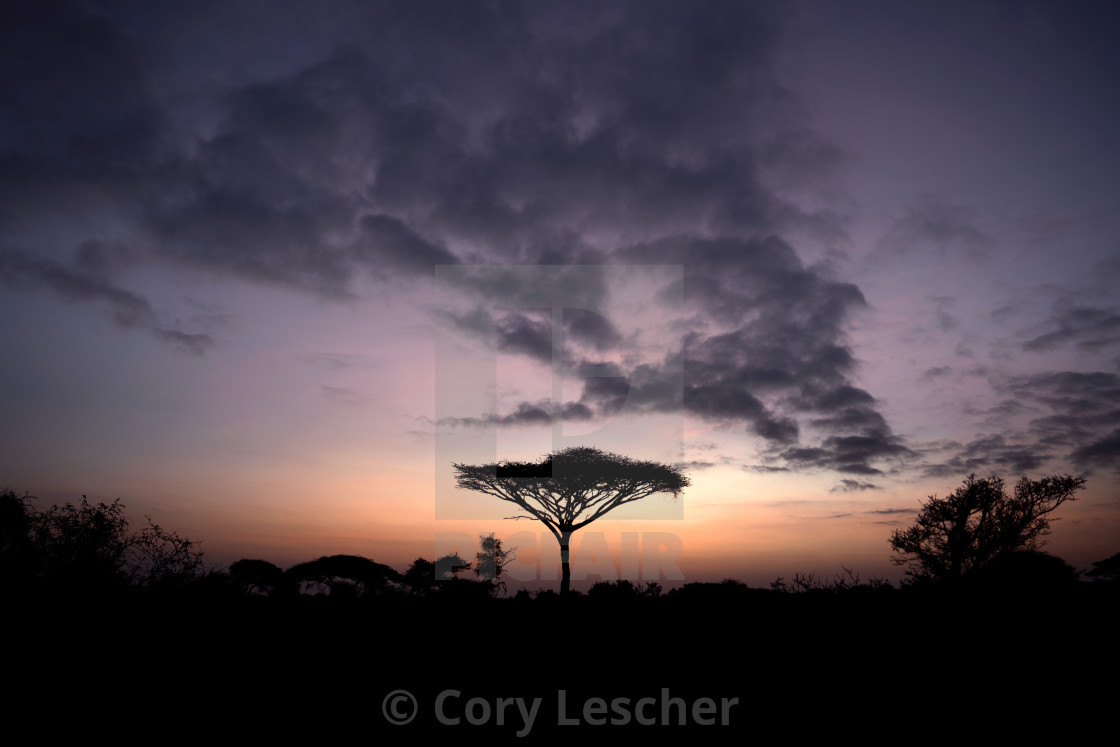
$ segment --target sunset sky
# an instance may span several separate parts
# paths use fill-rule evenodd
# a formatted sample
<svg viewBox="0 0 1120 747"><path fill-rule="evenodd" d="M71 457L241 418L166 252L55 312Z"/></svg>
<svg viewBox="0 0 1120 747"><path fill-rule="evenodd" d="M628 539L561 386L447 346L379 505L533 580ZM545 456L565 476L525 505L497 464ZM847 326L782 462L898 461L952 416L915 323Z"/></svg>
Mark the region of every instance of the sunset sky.
<svg viewBox="0 0 1120 747"><path fill-rule="evenodd" d="M451 463L533 458L576 444L681 465L693 482L677 502L657 496L577 533L572 570L633 570L642 551L680 569L683 581L735 578L757 585L810 570L830 577L844 567L897 580L886 538L914 520L921 498L949 493L968 475L1087 475L1087 490L1060 511L1048 549L1080 568L1120 551L1120 15L1111 3L975 2L104 2L3 2L0 21L0 485L53 502L121 499L130 512L197 539L216 563L256 556L284 566L330 553L359 554L401 569L490 531L520 547L519 580L534 589L555 578L556 544L538 523L507 520L514 508L453 490Z"/></svg>

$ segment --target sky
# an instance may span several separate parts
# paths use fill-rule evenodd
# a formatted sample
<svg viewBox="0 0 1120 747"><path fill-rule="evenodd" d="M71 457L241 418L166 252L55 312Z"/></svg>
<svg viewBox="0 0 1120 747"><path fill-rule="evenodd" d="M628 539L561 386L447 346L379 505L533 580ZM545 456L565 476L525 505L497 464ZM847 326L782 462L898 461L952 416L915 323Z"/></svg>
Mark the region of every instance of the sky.
<svg viewBox="0 0 1120 747"><path fill-rule="evenodd" d="M639 576L665 584L734 578L756 585L798 573L854 572L898 580L887 538L913 521L923 499L952 492L969 474L1035 478L1064 473L1087 476L1087 489L1060 509L1048 549L1081 569L1120 550L1120 54L1120 14L1107 3L975 2L105 2L5 2L0 10L0 341L0 485L51 502L122 499L129 512L196 539L218 564L255 556L285 566L327 554L358 554L403 569L416 557L474 550L472 540L490 531L520 549L514 580L533 589L556 579L557 545L538 523L511 520L515 507L454 489L452 465L530 459L575 444L678 465L692 481L681 497L654 496L585 527L573 543L574 580Z"/></svg>

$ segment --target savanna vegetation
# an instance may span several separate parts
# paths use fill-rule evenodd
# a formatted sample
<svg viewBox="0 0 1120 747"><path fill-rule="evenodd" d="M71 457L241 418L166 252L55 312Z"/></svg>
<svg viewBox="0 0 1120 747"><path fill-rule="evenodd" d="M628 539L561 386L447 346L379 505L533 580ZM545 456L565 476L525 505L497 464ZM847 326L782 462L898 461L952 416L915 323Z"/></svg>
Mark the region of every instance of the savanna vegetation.
<svg viewBox="0 0 1120 747"><path fill-rule="evenodd" d="M331 724L348 712L381 729L375 712L384 693L399 687L430 699L449 686L486 694L553 692L564 686L572 695L601 696L673 686L678 694L735 693L753 703L748 725L771 716L795 720L802 709L836 715L838 693L860 692L891 723L911 706L911 698L975 680L1024 698L1036 683L1067 679L1086 657L1103 662L1114 656L1114 610L1120 591L1115 556L1078 570L1042 550L1047 517L1082 486L1079 477L1019 484L1010 496L997 478L969 478L949 499L927 501L912 528L896 530L885 542L911 573L900 585L845 569L831 577L799 572L757 589L732 579L667 588L655 582L599 582L582 593L506 588L503 569L516 553L492 535L480 537L476 557L418 558L403 570L352 554L325 556L282 568L262 558L245 558L224 569L207 562L199 542L146 521L134 523L119 501L44 507L10 490L0 493L0 572L9 605L9 677L34 704L52 700L97 722L111 708L165 718L200 708L266 731L298 729L311 712Z"/></svg>

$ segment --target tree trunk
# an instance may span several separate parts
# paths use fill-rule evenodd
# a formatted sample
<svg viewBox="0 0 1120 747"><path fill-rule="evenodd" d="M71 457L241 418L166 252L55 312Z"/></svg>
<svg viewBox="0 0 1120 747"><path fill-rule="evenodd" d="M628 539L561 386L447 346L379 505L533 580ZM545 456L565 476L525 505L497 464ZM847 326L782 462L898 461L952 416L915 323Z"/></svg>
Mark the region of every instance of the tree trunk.
<svg viewBox="0 0 1120 747"><path fill-rule="evenodd" d="M570 557L569 546L571 531L562 531L558 539L560 546L562 566L562 575L560 591L562 595L567 595L570 591L571 574L570 569Z"/></svg>

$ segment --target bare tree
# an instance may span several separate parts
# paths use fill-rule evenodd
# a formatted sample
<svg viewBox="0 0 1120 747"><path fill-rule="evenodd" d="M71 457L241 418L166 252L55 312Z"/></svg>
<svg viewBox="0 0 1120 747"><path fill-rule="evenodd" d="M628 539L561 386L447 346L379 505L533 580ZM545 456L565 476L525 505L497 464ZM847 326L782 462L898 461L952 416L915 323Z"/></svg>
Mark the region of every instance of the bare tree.
<svg viewBox="0 0 1120 747"><path fill-rule="evenodd" d="M961 487L946 498L931 497L923 504L916 523L908 529L894 531L890 539L895 564L909 566L908 575L925 579L955 581L987 565L996 559L1018 551L1037 551L1044 543L1043 537L1049 533L1049 514L1067 501L1074 500L1076 491L1083 488L1085 481L1082 477L1054 476L1032 481L1024 477L1015 485L1013 497L1007 494L1002 480L996 476L980 479L971 474Z"/></svg>
<svg viewBox="0 0 1120 747"><path fill-rule="evenodd" d="M507 518L539 520L550 530L559 543L562 563L561 593L570 591L569 541L572 533L620 506L660 493L672 494L675 499L690 482L689 478L675 467L651 461L639 461L587 447L573 447L547 455L537 462L503 462L475 466L454 464L457 488L482 492L515 505L527 513Z"/></svg>

